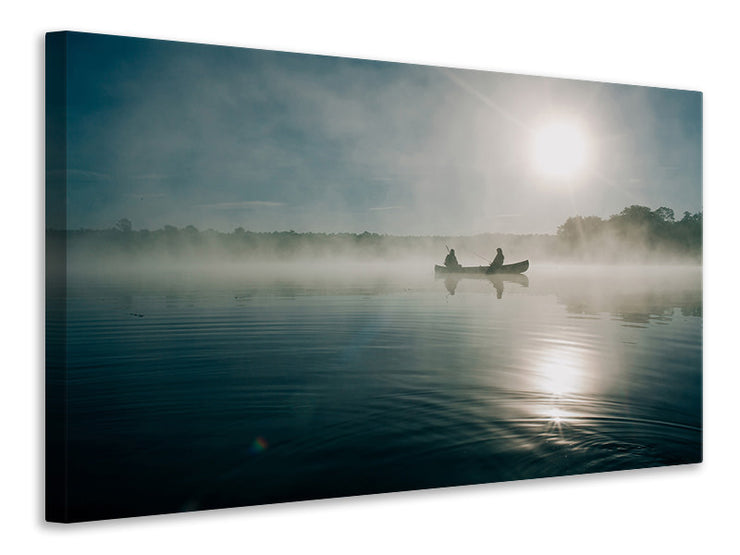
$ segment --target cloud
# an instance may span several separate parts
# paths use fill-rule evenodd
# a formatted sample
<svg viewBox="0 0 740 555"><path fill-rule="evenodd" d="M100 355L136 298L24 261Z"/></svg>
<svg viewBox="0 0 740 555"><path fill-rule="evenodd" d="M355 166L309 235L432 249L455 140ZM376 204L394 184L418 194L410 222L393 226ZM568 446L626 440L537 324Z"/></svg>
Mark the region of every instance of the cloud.
<svg viewBox="0 0 740 555"><path fill-rule="evenodd" d="M160 199L166 196L164 193L151 193L141 192L139 193L135 192L124 195L127 197L142 200L147 200Z"/></svg>
<svg viewBox="0 0 740 555"><path fill-rule="evenodd" d="M381 211L394 210L403 208L403 206L383 206L379 207L372 207L367 210L374 211Z"/></svg>
<svg viewBox="0 0 740 555"><path fill-rule="evenodd" d="M285 205L281 202L265 201L254 200L256 201L244 201L197 205L204 208L208 208L218 210L236 210L260 207L276 207Z"/></svg>
<svg viewBox="0 0 740 555"><path fill-rule="evenodd" d="M109 174L98 172L71 168L66 170L51 170L47 172L50 177L65 177L70 180L81 182L95 182L104 180L108 182L111 178Z"/></svg>
<svg viewBox="0 0 740 555"><path fill-rule="evenodd" d="M132 179L137 180L156 181L169 179L174 176L170 174L152 173L148 173L146 174L141 174L132 176Z"/></svg>

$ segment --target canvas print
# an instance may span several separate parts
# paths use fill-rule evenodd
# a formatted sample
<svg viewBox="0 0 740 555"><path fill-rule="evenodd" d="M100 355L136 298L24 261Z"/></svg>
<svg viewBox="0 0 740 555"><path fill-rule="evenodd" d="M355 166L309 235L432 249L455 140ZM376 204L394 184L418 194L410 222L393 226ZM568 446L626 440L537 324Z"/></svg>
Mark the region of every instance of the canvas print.
<svg viewBox="0 0 740 555"><path fill-rule="evenodd" d="M698 92L60 31L46 36L46 514L49 521L75 522L696 463L702 461L702 95Z"/></svg>

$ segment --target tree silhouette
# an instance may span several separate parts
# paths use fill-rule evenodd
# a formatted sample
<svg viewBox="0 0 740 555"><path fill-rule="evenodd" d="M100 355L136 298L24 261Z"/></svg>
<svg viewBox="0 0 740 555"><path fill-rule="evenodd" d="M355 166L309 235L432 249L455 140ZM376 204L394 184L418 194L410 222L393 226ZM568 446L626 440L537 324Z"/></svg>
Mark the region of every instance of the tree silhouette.
<svg viewBox="0 0 740 555"><path fill-rule="evenodd" d="M121 218L116 222L115 227L116 230L126 233L131 232L132 228L132 221L127 218Z"/></svg>
<svg viewBox="0 0 740 555"><path fill-rule="evenodd" d="M447 244L454 244L458 253L467 253L475 264L479 253L500 244L510 253L512 249L524 257L603 262L640 262L676 258L701 260L703 216L701 212L695 213L685 212L678 222L672 209L662 206L654 210L645 206L633 205L606 219L595 216L572 216L559 226L555 235L482 234L473 236L392 236L365 231L361 233L301 233L293 230L285 231L257 232L238 227L228 234L212 230L201 231L191 224L181 229L171 225L152 231L142 230L134 231L128 218L119 219L113 228L101 230L80 229L60 232L68 239L71 248L83 249L96 257L121 255L151 260L159 256L189 257L195 260L200 256L223 256L233 260L296 258L306 257L317 259L347 255L369 259L400 260L412 257L437 257Z"/></svg>
<svg viewBox="0 0 740 555"><path fill-rule="evenodd" d="M669 208L665 207L660 207L653 212L658 218L664 222L671 223L675 222L675 215L673 210Z"/></svg>

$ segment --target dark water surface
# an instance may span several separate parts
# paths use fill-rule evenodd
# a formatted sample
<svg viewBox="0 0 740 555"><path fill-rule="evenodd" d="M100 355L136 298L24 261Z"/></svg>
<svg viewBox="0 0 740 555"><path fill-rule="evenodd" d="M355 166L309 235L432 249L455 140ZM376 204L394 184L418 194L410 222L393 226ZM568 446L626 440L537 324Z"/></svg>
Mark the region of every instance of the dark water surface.
<svg viewBox="0 0 740 555"><path fill-rule="evenodd" d="M66 303L69 515L72 521L488 482L697 462L701 460L702 418L702 289L700 268L641 269L533 267L525 279L497 281L483 279L435 280L429 267L346 267L340 273L288 265L225 275L173 271L162 275L70 277ZM50 321L46 332L51 343L64 336L52 316L63 313L64 300L47 298ZM60 361L49 360L52 375Z"/></svg>

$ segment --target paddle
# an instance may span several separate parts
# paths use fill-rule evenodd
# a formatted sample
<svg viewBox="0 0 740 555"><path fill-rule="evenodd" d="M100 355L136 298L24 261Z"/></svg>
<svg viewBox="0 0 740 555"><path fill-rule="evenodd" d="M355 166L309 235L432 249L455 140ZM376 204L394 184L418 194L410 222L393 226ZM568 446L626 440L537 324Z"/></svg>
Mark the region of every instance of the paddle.
<svg viewBox="0 0 740 555"><path fill-rule="evenodd" d="M474 255L482 259L488 263L489 265L493 262L492 261L480 255L474 251L471 251ZM449 253L451 249L450 249L446 243L444 245L448 252Z"/></svg>
<svg viewBox="0 0 740 555"><path fill-rule="evenodd" d="M484 260L490 265L492 262L492 261L480 255L473 251L470 251L475 255Z"/></svg>

